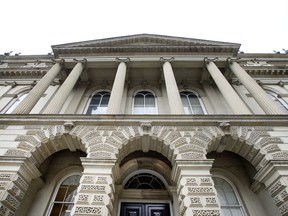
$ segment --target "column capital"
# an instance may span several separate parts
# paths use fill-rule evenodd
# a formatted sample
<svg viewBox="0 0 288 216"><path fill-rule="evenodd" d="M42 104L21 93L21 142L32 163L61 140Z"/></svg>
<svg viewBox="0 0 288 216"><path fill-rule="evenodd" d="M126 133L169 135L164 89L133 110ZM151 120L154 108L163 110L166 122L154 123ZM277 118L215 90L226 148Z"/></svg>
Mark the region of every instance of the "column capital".
<svg viewBox="0 0 288 216"><path fill-rule="evenodd" d="M229 57L226 59L227 65L228 65L234 62L239 62L241 58L237 57Z"/></svg>
<svg viewBox="0 0 288 216"><path fill-rule="evenodd" d="M60 65L64 65L65 61L64 59L51 59L52 63L56 64L57 63L62 64Z"/></svg>
<svg viewBox="0 0 288 216"><path fill-rule="evenodd" d="M166 58L164 57L160 57L160 61L161 61L163 65L165 62L171 62L169 63L174 62L175 58L174 60L174 57Z"/></svg>
<svg viewBox="0 0 288 216"><path fill-rule="evenodd" d="M207 64L210 62L214 62L218 61L218 57L212 58L204 57L204 63Z"/></svg>
<svg viewBox="0 0 288 216"><path fill-rule="evenodd" d="M115 59L117 63L119 63L123 62L127 64L129 61L130 63L130 58L126 57L128 58L117 58Z"/></svg>

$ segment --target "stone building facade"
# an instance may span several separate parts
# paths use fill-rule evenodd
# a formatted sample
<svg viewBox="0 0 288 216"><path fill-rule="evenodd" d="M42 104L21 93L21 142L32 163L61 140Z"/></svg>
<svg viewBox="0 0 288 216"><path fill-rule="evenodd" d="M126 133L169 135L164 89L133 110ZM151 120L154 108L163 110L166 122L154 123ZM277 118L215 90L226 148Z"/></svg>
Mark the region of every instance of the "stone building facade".
<svg viewBox="0 0 288 216"><path fill-rule="evenodd" d="M9 56L3 54L0 58L0 216L75 215L124 216L203 216L232 215L273 216L288 215L288 54L248 54L239 52L240 44L148 34L126 36L52 46L53 55Z"/></svg>

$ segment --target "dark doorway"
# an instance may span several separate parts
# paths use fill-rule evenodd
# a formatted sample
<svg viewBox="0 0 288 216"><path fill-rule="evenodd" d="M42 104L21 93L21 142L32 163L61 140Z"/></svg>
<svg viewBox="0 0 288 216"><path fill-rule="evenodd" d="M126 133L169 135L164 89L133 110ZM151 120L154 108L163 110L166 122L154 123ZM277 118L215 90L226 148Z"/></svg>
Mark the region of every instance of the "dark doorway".
<svg viewBox="0 0 288 216"><path fill-rule="evenodd" d="M140 203L122 203L121 206L121 211L120 216L170 216L170 213L169 204L158 204L152 203L154 204Z"/></svg>

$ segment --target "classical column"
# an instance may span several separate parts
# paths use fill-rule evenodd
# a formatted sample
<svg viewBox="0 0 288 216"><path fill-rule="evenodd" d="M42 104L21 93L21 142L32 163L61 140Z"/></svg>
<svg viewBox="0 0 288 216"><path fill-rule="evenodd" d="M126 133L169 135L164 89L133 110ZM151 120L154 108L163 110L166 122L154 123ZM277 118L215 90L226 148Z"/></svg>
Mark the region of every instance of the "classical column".
<svg viewBox="0 0 288 216"><path fill-rule="evenodd" d="M70 93L76 83L82 72L85 66L84 64L86 63L86 59L84 59L80 61L77 61L77 63L69 75L59 89L48 105L43 113L44 114L58 114L60 111Z"/></svg>
<svg viewBox="0 0 288 216"><path fill-rule="evenodd" d="M28 114L33 108L38 101L47 89L57 75L61 70L63 66L64 60L60 61L62 62L56 62L53 66L45 75L34 87L24 99L15 109L12 113L13 114Z"/></svg>
<svg viewBox="0 0 288 216"><path fill-rule="evenodd" d="M250 93L264 111L268 114L286 114L285 111L280 108L273 100L256 82L253 78L249 76L247 72L237 63L228 59L229 63L229 67L231 70L235 75L242 83L245 87Z"/></svg>
<svg viewBox="0 0 288 216"><path fill-rule="evenodd" d="M124 89L127 66L126 63L130 61L129 60L128 58L126 59L117 59L119 62L118 68L116 74L113 85L111 94L108 105L107 114L120 114L121 104Z"/></svg>
<svg viewBox="0 0 288 216"><path fill-rule="evenodd" d="M169 59L167 59L161 58L160 60L162 61L163 65L163 70L166 87L170 109L171 114L185 114L183 106L178 88L174 75L172 67L170 62L174 59L173 58Z"/></svg>
<svg viewBox="0 0 288 216"><path fill-rule="evenodd" d="M235 114L251 114L250 110L249 110L241 99L229 83L221 72L217 67L214 62L206 58L205 60L204 58L206 65L206 67L208 71L212 77L218 88L227 102L234 113Z"/></svg>

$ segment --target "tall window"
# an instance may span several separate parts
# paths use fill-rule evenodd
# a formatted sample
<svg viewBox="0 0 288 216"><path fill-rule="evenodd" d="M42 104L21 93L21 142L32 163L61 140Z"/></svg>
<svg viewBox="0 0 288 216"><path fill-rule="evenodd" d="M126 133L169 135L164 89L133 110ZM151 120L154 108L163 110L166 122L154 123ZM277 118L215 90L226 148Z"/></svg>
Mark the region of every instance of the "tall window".
<svg viewBox="0 0 288 216"><path fill-rule="evenodd" d="M243 207L238 198L234 190L230 184L225 179L218 177L213 177L214 184L218 195L218 198L220 202L221 209L223 213L224 216L245 216L244 212Z"/></svg>
<svg viewBox="0 0 288 216"><path fill-rule="evenodd" d="M86 112L86 114L106 114L108 106L108 104L110 96L110 92L105 91L101 91L101 92L96 93L91 99L90 103Z"/></svg>
<svg viewBox="0 0 288 216"><path fill-rule="evenodd" d="M134 98L133 110L133 114L157 114L156 98L155 97L151 92L145 91L141 91L136 94Z"/></svg>
<svg viewBox="0 0 288 216"><path fill-rule="evenodd" d="M51 211L50 216L70 216L71 212L72 209L74 205L74 201L76 194L77 188L79 184L81 176L77 175L73 175L65 179L60 186L56 195L55 199L54 199Z"/></svg>
<svg viewBox="0 0 288 216"><path fill-rule="evenodd" d="M183 104L185 113L188 114L204 114L204 111L202 107L202 104L199 98L195 93L186 91L182 91L184 92L180 92L180 96Z"/></svg>
<svg viewBox="0 0 288 216"><path fill-rule="evenodd" d="M24 91L26 92L22 92L6 106L2 112L6 114L11 114L16 107L21 103L19 102L22 102L24 98L28 95L29 91Z"/></svg>
<svg viewBox="0 0 288 216"><path fill-rule="evenodd" d="M285 101L280 98L277 97L277 94L271 91L266 90L266 91L269 95L276 103L280 108L287 112L288 112L288 105Z"/></svg>

